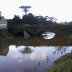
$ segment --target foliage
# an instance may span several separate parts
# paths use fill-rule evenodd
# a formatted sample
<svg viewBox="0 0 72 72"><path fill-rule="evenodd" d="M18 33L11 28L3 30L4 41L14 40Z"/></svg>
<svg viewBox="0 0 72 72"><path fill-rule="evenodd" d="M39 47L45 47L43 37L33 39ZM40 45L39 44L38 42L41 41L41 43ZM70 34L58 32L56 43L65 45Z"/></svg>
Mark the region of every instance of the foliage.
<svg viewBox="0 0 72 72"><path fill-rule="evenodd" d="M37 24L45 24L43 25L48 24L54 24L56 22L53 22L54 18L55 17L50 17L44 16L46 17L40 16L35 16L31 13L30 13L26 15L23 15L22 19L20 19L20 17L16 15L15 15L13 19L8 20L8 25L23 24L32 24L30 25Z"/></svg>
<svg viewBox="0 0 72 72"><path fill-rule="evenodd" d="M70 37L68 38L72 39L72 34L68 36Z"/></svg>
<svg viewBox="0 0 72 72"><path fill-rule="evenodd" d="M13 38L13 37L9 32L8 34L7 30L0 30L0 41L3 41L8 40Z"/></svg>
<svg viewBox="0 0 72 72"><path fill-rule="evenodd" d="M20 24L21 22L20 17L15 15L13 19L12 20L12 24Z"/></svg>
<svg viewBox="0 0 72 72"><path fill-rule="evenodd" d="M13 19L6 20L8 21L8 28L15 27L17 27L19 25L20 27L21 21L21 20L19 16L15 15Z"/></svg>
<svg viewBox="0 0 72 72"><path fill-rule="evenodd" d="M30 7L31 9L31 6L22 6L18 8L24 9L23 10L24 13L25 11L25 16L29 10Z"/></svg>
<svg viewBox="0 0 72 72"><path fill-rule="evenodd" d="M28 15L24 15L22 18L22 23L25 24L35 24L35 18L33 14L29 13Z"/></svg>

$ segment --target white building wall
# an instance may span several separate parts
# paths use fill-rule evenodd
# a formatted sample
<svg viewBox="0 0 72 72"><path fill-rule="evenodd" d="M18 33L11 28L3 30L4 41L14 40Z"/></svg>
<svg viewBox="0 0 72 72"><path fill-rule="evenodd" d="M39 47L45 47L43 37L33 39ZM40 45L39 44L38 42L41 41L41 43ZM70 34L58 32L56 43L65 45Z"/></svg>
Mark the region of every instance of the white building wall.
<svg viewBox="0 0 72 72"><path fill-rule="evenodd" d="M2 19L0 21L0 29L7 29L7 22L5 18L3 16Z"/></svg>
<svg viewBox="0 0 72 72"><path fill-rule="evenodd" d="M7 24L0 24L0 29L7 29Z"/></svg>

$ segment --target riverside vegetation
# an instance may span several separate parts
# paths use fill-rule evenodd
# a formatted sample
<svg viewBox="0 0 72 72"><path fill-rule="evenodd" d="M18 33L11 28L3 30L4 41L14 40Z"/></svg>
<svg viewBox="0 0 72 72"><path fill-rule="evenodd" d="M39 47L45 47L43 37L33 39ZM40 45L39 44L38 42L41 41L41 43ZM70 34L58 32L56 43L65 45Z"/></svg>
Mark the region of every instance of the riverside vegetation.
<svg viewBox="0 0 72 72"><path fill-rule="evenodd" d="M72 72L72 52L70 53L69 53L63 56L54 62L55 65L51 68L50 68L45 72Z"/></svg>

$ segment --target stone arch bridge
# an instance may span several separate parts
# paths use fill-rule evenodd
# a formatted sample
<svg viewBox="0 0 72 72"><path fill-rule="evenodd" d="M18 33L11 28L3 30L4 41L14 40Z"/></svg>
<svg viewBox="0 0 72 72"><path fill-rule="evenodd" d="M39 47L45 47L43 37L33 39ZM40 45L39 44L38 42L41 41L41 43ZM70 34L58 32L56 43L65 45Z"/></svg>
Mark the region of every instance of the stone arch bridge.
<svg viewBox="0 0 72 72"><path fill-rule="evenodd" d="M57 28L53 29L55 28L49 28L44 26L40 26L35 25L31 26L22 26L16 27L12 27L8 29L9 32L15 35L20 35L24 36L24 34L34 35L32 36L40 35L45 32L53 32L57 35L55 36L63 36L68 34L72 34L69 32L67 32L63 29Z"/></svg>

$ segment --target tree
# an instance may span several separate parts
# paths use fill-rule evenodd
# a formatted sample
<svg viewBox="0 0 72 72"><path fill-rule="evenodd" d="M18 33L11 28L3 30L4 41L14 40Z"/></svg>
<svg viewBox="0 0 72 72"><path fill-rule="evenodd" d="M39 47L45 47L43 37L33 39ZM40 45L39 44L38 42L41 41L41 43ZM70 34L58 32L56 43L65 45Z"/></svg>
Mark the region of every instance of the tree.
<svg viewBox="0 0 72 72"><path fill-rule="evenodd" d="M36 22L35 23L35 18L33 14L29 13L28 15L24 15L22 18L22 23L25 24L35 24Z"/></svg>
<svg viewBox="0 0 72 72"><path fill-rule="evenodd" d="M15 15L14 16L13 20L12 18L12 23L15 24L20 24L21 22L21 20L19 16Z"/></svg>
<svg viewBox="0 0 72 72"><path fill-rule="evenodd" d="M26 16L28 14L26 13L30 10L28 9L32 7L30 6L22 6L18 8L24 9L23 10L23 13L24 11Z"/></svg>
<svg viewBox="0 0 72 72"><path fill-rule="evenodd" d="M49 21L55 22L57 19L54 17L45 16L45 18Z"/></svg>
<svg viewBox="0 0 72 72"><path fill-rule="evenodd" d="M33 52L33 50L27 46L22 50L20 52L24 54L27 53L28 54Z"/></svg>

